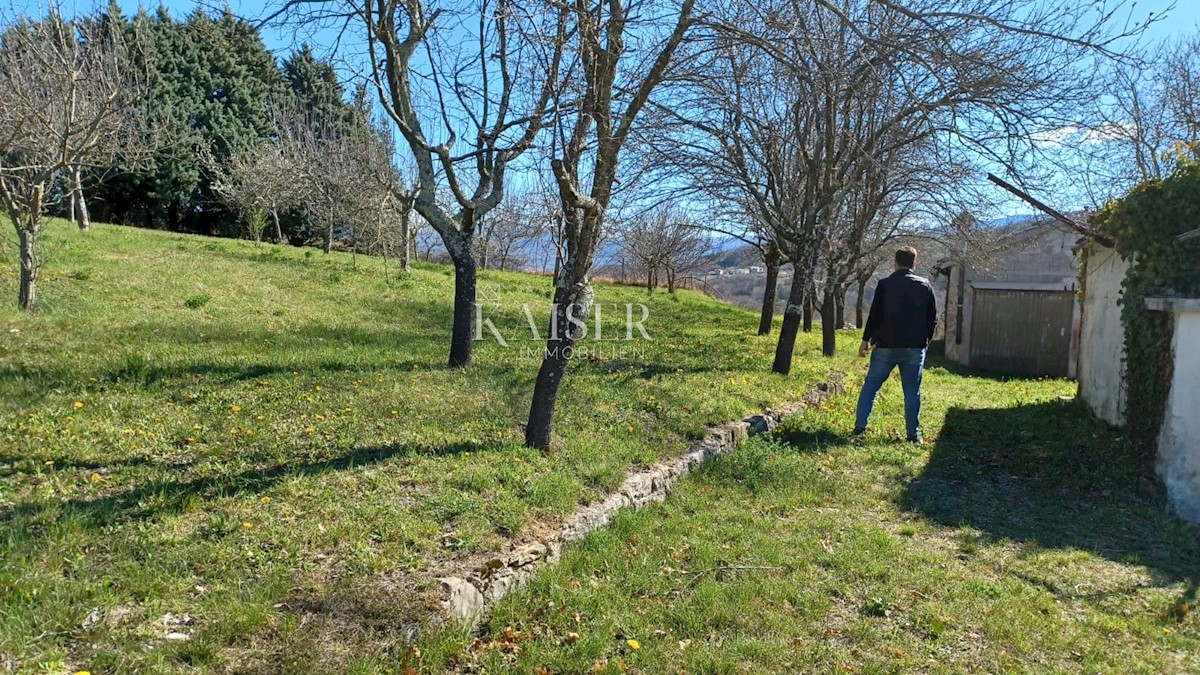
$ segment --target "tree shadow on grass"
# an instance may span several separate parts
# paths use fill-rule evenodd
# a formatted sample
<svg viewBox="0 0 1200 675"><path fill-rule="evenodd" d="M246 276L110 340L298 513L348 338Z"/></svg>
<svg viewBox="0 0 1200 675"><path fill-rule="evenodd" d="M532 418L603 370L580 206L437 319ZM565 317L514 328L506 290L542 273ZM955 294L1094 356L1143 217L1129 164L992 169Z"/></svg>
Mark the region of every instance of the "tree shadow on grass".
<svg viewBox="0 0 1200 675"><path fill-rule="evenodd" d="M0 364L0 405L33 406L55 390L76 390L93 382L108 385L131 382L143 386L168 386L195 375L225 384L296 372L303 374L377 370L448 369L441 357L443 339L436 333L410 334L385 329L371 330L314 323L285 331L161 324L149 324L132 327L118 340L120 345L146 345L142 348L102 349L92 354L85 362L69 361L33 365L19 362ZM333 351L337 347L354 348L355 355ZM439 354L436 359L414 357L418 354ZM243 346L239 353L229 353L230 346ZM164 357L167 345L176 351Z"/></svg>
<svg viewBox="0 0 1200 675"><path fill-rule="evenodd" d="M1024 375L991 371L964 365L951 360L946 355L944 341L940 340L931 343L927 351L926 368L940 368L951 374L964 377L989 379L1001 382L1010 381L1019 381L1045 379L1043 376Z"/></svg>
<svg viewBox="0 0 1200 675"><path fill-rule="evenodd" d="M786 429L775 436L790 447L802 452L819 452L833 448L847 446L852 444L852 439L846 435L837 433L828 428Z"/></svg>
<svg viewBox="0 0 1200 675"><path fill-rule="evenodd" d="M344 471L405 456L443 456L482 452L492 448L473 443L456 443L431 448L407 444L357 448L343 454L306 461L277 461L241 471L179 480L166 477L147 481L127 490L97 497L42 501L26 501L0 510L0 530L13 529L37 534L57 522L66 520L90 529L96 529L131 520L150 520L160 516L182 512L196 501L238 494L257 494L289 479Z"/></svg>
<svg viewBox="0 0 1200 675"><path fill-rule="evenodd" d="M1083 550L1117 562L1143 565L1163 584L1186 582L1193 602L1200 573L1200 543L1195 529L1169 514L1163 492L1127 442L1106 430L1078 401L1053 401L1007 408L983 409L950 408L924 471L907 486L900 499L901 507L946 526L968 526L980 530L988 541L1012 541L1043 548Z"/></svg>

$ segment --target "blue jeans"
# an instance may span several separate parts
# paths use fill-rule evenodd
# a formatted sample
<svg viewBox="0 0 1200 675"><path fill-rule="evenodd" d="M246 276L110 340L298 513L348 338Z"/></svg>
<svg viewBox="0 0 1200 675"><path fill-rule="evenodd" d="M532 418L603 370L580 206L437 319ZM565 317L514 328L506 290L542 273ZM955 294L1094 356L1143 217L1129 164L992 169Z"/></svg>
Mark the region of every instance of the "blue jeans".
<svg viewBox="0 0 1200 675"><path fill-rule="evenodd" d="M907 437L911 439L919 436L920 393L925 355L925 348L875 348L871 354L868 371L858 400L856 425L856 429L866 429L879 390L886 381L894 368L899 367L904 398Z"/></svg>

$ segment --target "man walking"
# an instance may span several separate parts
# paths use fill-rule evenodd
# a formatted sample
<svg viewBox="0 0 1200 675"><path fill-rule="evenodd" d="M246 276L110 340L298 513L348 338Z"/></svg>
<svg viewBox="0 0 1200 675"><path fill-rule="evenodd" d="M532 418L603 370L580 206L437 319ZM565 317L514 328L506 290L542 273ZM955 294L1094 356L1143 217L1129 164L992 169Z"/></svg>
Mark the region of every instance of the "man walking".
<svg viewBox="0 0 1200 675"><path fill-rule="evenodd" d="M926 349L934 334L937 322L936 300L930 282L914 273L917 251L911 247L904 247L895 252L895 272L878 282L859 350L859 357L865 357L870 347L874 345L867 374L859 397L854 435L859 437L865 433L878 391L895 368L899 368L904 396L907 440L916 443L922 443L919 427L920 392Z"/></svg>

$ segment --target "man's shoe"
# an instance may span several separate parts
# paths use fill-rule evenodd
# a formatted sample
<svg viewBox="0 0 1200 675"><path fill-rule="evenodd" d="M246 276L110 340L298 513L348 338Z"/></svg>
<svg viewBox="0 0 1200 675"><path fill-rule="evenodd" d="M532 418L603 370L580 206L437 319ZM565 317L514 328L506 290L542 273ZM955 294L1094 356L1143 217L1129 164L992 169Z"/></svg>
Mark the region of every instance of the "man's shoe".
<svg viewBox="0 0 1200 675"><path fill-rule="evenodd" d="M856 427L852 433L852 438L860 438L864 436L866 432L866 428Z"/></svg>
<svg viewBox="0 0 1200 675"><path fill-rule="evenodd" d="M907 437L906 441L917 445L923 445L925 440L919 435L911 436Z"/></svg>

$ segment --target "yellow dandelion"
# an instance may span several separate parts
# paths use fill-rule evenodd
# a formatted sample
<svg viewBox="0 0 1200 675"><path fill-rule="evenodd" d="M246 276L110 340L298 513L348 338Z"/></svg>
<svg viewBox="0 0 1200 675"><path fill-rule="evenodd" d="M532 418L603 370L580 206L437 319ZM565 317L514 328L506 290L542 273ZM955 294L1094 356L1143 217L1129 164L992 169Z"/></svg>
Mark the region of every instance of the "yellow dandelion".
<svg viewBox="0 0 1200 675"><path fill-rule="evenodd" d="M48 467L52 467L55 463L54 460L47 460L43 463Z"/></svg>
<svg viewBox="0 0 1200 675"><path fill-rule="evenodd" d="M125 428L122 433L126 435L132 435L134 432L134 430L129 428Z"/></svg>
<svg viewBox="0 0 1200 675"><path fill-rule="evenodd" d="M241 411L241 407L238 405L231 405L231 412L232 412L236 413Z"/></svg>
<svg viewBox="0 0 1200 675"><path fill-rule="evenodd" d="M81 401L75 401L73 405L76 410L84 408L85 404Z"/></svg>
<svg viewBox="0 0 1200 675"><path fill-rule="evenodd" d="M348 407L344 409L344 413L346 414L350 414L352 412L352 408Z"/></svg>
<svg viewBox="0 0 1200 675"><path fill-rule="evenodd" d="M100 474L96 473L92 473L90 478L91 482L96 483L94 482L98 482L102 479L101 478Z"/></svg>
<svg viewBox="0 0 1200 675"><path fill-rule="evenodd" d="M320 385L316 385L313 390L318 392L321 391L322 387Z"/></svg>
<svg viewBox="0 0 1200 675"><path fill-rule="evenodd" d="M306 427L305 432L310 434L314 432L315 428L311 426L307 426L309 427Z"/></svg>
<svg viewBox="0 0 1200 675"><path fill-rule="evenodd" d="M81 671L77 671L76 670L75 675L91 675L91 671L82 670Z"/></svg>
<svg viewBox="0 0 1200 675"><path fill-rule="evenodd" d="M634 650L640 649L640 642L635 639L630 639L626 641L630 648Z"/></svg>
<svg viewBox="0 0 1200 675"><path fill-rule="evenodd" d="M321 414L317 414L316 416L315 414L315 419L320 420L324 420L325 418L325 416Z"/></svg>
<svg viewBox="0 0 1200 675"><path fill-rule="evenodd" d="M398 416L398 414L399 414L397 410L392 410L391 413L392 416Z"/></svg>
<svg viewBox="0 0 1200 675"><path fill-rule="evenodd" d="M188 437L185 442L186 442L186 444L190 445L195 443L196 439L192 437Z"/></svg>
<svg viewBox="0 0 1200 675"><path fill-rule="evenodd" d="M244 529L251 529L255 526L252 523L248 522L243 522L242 525Z"/></svg>
<svg viewBox="0 0 1200 675"><path fill-rule="evenodd" d="M194 430L201 430L203 429L202 425L198 424L194 424L193 427Z"/></svg>
<svg viewBox="0 0 1200 675"><path fill-rule="evenodd" d="M234 428L229 430L229 435L234 436L238 435L238 429Z"/></svg>
<svg viewBox="0 0 1200 675"><path fill-rule="evenodd" d="M263 496L259 501L263 504L269 504L271 500L269 496Z"/></svg>
<svg viewBox="0 0 1200 675"><path fill-rule="evenodd" d="M265 416L263 415L257 415L256 418L256 420L261 421L265 420Z"/></svg>

